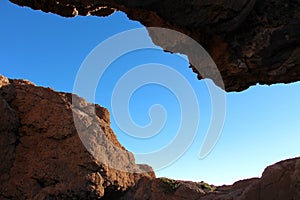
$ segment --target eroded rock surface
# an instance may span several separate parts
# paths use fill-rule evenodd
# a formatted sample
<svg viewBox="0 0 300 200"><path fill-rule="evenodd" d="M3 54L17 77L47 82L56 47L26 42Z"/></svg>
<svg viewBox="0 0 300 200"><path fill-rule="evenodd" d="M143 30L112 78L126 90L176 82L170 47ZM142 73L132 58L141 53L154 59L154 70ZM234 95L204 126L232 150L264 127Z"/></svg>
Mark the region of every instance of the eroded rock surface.
<svg viewBox="0 0 300 200"><path fill-rule="evenodd" d="M80 139L74 124L72 109L76 105L76 110L81 113L82 120L87 120L90 115L89 111L94 105L88 103L83 99L75 96L76 104L72 106L72 94L56 92L49 88L38 87L29 81L19 80L10 80L0 75L0 159L0 199L96 199L101 197L109 199L117 198L126 190L137 182L141 177L155 178L154 173L150 167L145 165L136 165L133 155L120 144L110 127L109 116L107 109L96 105L96 115L93 119L93 124L99 124L98 130L89 131L93 144L97 144L97 140L105 138L106 144L99 142L101 147L94 146L93 152L97 154L99 159L95 159L86 149ZM106 160L118 161L119 169L113 168L107 164ZM104 135L99 134L100 128ZM76 118L77 113L73 114Z"/></svg>
<svg viewBox="0 0 300 200"><path fill-rule="evenodd" d="M146 26L164 27L177 30L188 35L201 44L209 53L217 65L221 74L227 91L239 91L247 89L250 85L261 84L286 83L300 81L300 1L296 0L262 0L258 1L254 0L241 0L237 1L231 0L206 1L202 0L195 1L175 0L166 0L162 1L154 0L147 0L143 1L137 0L56 0L9 0L19 5L54 13L64 16L71 17L78 15L89 15L106 16L117 10L125 12L130 19L137 20ZM199 55L193 55L193 52L187 52L186 48L182 48L185 42L178 38L172 43L167 44L163 39L150 31L150 35L155 43L172 52L186 53L190 60ZM206 74L200 74L196 68L208 66L192 66L193 70L197 73L199 79L206 78L210 78L215 79L216 84L221 85L216 79L214 72Z"/></svg>

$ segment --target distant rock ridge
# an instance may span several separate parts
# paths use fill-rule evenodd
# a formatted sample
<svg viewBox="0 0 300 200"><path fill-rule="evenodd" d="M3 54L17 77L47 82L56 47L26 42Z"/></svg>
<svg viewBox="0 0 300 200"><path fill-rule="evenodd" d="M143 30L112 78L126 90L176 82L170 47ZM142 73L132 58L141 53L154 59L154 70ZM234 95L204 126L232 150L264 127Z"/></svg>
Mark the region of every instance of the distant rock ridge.
<svg viewBox="0 0 300 200"><path fill-rule="evenodd" d="M198 199L211 200L215 199L224 200L249 200L287 199L296 200L300 199L300 157L280 162L266 168L261 178L256 178L239 181L230 186L222 186L218 187L202 182L181 181L164 178L156 178L152 168L146 165L139 165L135 164L134 156L121 145L110 127L109 110L95 104L96 121L104 132L106 137L114 147L103 145L101 151L94 149L94 151L100 155L100 159L113 161L118 160L119 171L96 160L85 147L80 139L74 124L72 109L72 94L68 93L56 92L49 88L38 87L26 80L12 80L0 75L0 195L0 199L90 199L159 200L194 200ZM83 98L75 96L76 108L81 114L78 118L86 115L90 116L90 107L95 105L87 103ZM95 140L102 138L95 136ZM118 148L122 153L118 155ZM127 171L137 172L132 173Z"/></svg>
<svg viewBox="0 0 300 200"><path fill-rule="evenodd" d="M134 187L128 191L122 199L127 200L138 200L142 199L155 200L300 200L300 157L292 159L279 162L266 168L261 177L238 181L232 185L227 185L216 187L203 182L198 183L187 181L180 181L168 179L150 179L144 178Z"/></svg>

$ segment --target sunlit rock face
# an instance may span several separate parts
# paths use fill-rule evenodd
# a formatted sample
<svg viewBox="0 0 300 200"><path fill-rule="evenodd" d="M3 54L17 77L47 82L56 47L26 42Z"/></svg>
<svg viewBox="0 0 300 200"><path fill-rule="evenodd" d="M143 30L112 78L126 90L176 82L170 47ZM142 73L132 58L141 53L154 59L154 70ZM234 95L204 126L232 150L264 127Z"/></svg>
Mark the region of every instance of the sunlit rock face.
<svg viewBox="0 0 300 200"><path fill-rule="evenodd" d="M227 91L241 91L246 89L250 86L257 84L291 83L290 82L300 81L300 1L272 0L245 0L235 1L229 0L207 1L201 0L197 1L171 0L160 1L156 0L138 1L140 0L110 0L106 1L98 0L9 0L20 5L58 14L62 16L71 17L78 15L89 15L106 16L112 13L116 10L120 10L126 13L130 19L139 21L146 26L154 26L168 28L179 31L191 37L204 47L214 60L221 74ZM173 52L187 53L190 58L198 56L192 52L188 53L185 50L177 46L170 47L160 38L158 39L155 33L150 33L154 43L164 48ZM191 66L198 75L198 79L207 78L215 78L209 74L200 74L198 68L206 66ZM185 43L179 38L177 38L174 44Z"/></svg>
<svg viewBox="0 0 300 200"><path fill-rule="evenodd" d="M155 177L151 167L144 165L136 165L133 154L127 151L118 141L110 126L108 110L97 105L93 123L100 126L91 126L100 129L88 132L94 136L92 141L96 146L98 141L104 137L107 141L105 145L101 144L99 148L94 147L94 151L100 159L95 159L82 143L74 123L73 116L86 121L90 119L90 108L96 105L87 103L83 98L75 97L76 105L71 102L73 94L56 92L49 88L38 87L29 81L21 80L10 80L0 75L0 156L1 160L0 167L0 199L80 199L117 198L126 190L137 183L140 178L146 177L151 179ZM117 160L118 169L112 168L101 161L108 160ZM98 134L101 128L103 135ZM71 111L76 107L76 113Z"/></svg>

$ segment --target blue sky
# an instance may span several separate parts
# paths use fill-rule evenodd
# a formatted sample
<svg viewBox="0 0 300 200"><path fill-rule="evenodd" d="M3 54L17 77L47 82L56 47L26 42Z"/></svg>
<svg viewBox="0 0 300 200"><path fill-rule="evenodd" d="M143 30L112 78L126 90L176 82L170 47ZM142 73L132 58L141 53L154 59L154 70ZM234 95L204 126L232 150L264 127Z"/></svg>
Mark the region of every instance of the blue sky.
<svg viewBox="0 0 300 200"><path fill-rule="evenodd" d="M192 144L182 157L162 170L156 171L157 176L165 176L170 178L199 181L203 180L216 185L232 183L240 179L260 176L265 167L283 159L299 156L300 152L300 125L299 121L300 105L300 82L286 85L280 84L269 86L255 86L243 92L226 94L226 118L221 137L212 152L202 160L199 159L199 152L209 125L211 114L211 104L209 94L204 81L197 80L196 76L188 67L187 61L182 57L175 54L168 54L159 49L150 49L141 51L133 52L116 60L107 70L98 85L95 102L111 110L111 95L115 84L124 73L138 65L151 62L164 64L176 70L186 78L192 86L197 95L200 113L200 119L199 128ZM142 27L140 23L128 20L125 14L118 12L106 18L91 17L63 18L59 16L16 6L5 0L0 2L0 24L1 28L0 37L0 73L10 78L23 78L31 81L38 85L53 88L58 91L72 92L77 72L87 55L101 42L111 36L120 32L134 28ZM158 135L147 140L133 138L125 134L117 125L112 115L112 127L121 142L126 148L135 153L147 153L161 148L173 139L180 123L180 112L179 103L175 95L166 88L152 83L137 90L132 96L129 103L129 108L133 121L142 126L147 125L149 121L148 110L153 104L162 104L167 114L166 124Z"/></svg>

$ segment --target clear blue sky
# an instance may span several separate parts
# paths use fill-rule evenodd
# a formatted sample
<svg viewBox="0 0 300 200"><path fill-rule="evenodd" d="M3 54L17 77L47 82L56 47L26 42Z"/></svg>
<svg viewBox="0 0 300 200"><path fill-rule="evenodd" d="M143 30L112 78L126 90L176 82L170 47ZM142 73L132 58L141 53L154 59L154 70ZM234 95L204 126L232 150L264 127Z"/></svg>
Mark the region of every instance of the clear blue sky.
<svg viewBox="0 0 300 200"><path fill-rule="evenodd" d="M168 54L160 50L145 50L132 53L118 59L112 65L101 80L97 90L96 103L106 107L111 111L111 95L114 86L123 73L140 64L154 62L170 66L186 77L196 92L199 103L200 115L200 123L196 138L191 146L182 157L171 165L156 172L157 176L165 176L170 178L199 181L203 180L216 185L232 183L240 179L260 176L265 167L283 159L300 156L300 121L300 82L287 85L281 84L270 86L256 86L239 93L227 93L226 119L221 137L212 152L203 160L199 160L199 151L205 136L209 123L211 112L210 97L203 81L198 81L195 74L189 69L187 61L180 56ZM88 17L64 18L55 15L16 6L5 0L0 2L0 73L10 78L18 78L27 79L38 85L53 88L58 91L72 92L76 74L81 64L90 51L97 46L100 42L117 33L134 28L142 27L140 23L128 20L125 14L118 12L106 18ZM178 102L173 94L165 88L157 85L147 85L134 93L130 102L130 110L133 120L140 125L145 125L149 122L148 109L154 104L163 104L167 114L167 122L160 135L147 140L135 139L128 136L119 129L112 115L112 126L120 141L125 147L134 153L146 153L162 147L171 140L175 134L180 122L180 110Z"/></svg>

